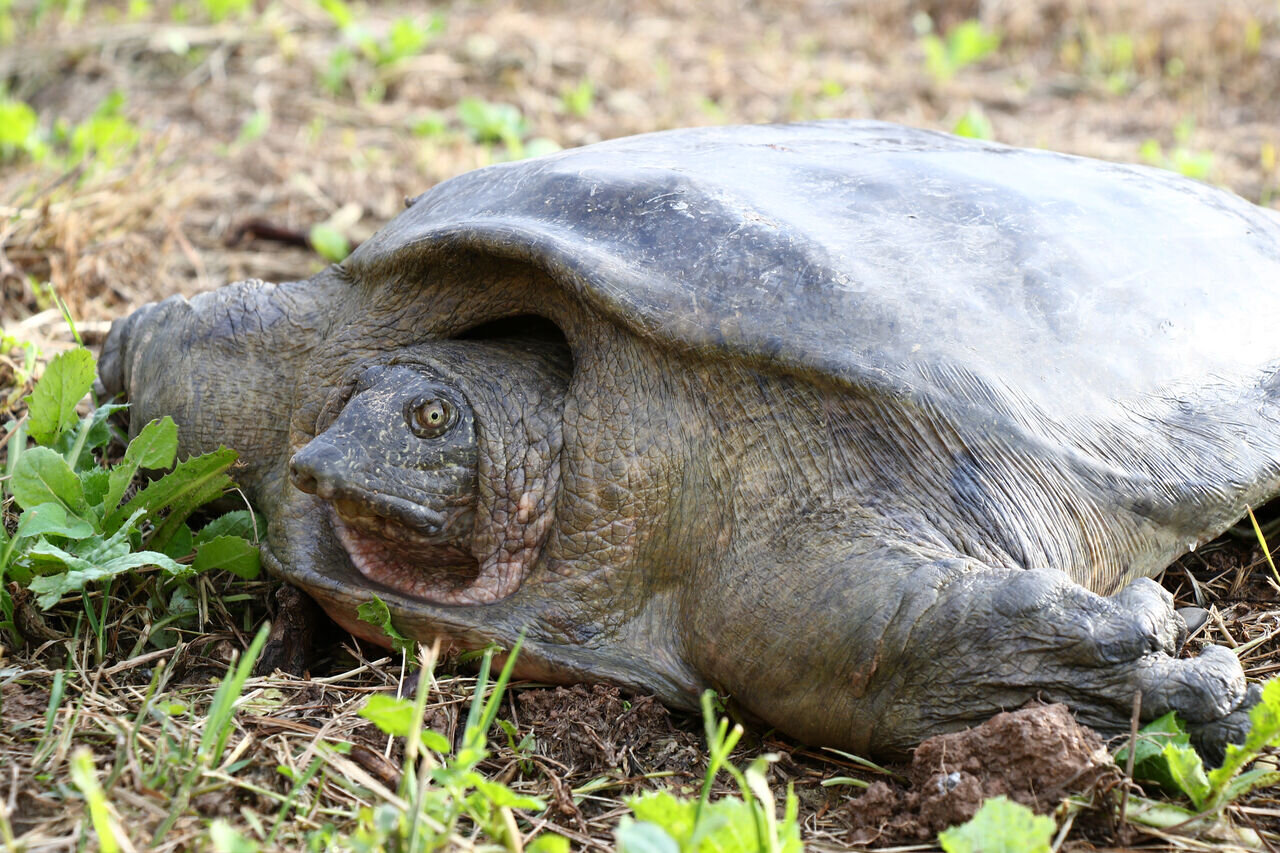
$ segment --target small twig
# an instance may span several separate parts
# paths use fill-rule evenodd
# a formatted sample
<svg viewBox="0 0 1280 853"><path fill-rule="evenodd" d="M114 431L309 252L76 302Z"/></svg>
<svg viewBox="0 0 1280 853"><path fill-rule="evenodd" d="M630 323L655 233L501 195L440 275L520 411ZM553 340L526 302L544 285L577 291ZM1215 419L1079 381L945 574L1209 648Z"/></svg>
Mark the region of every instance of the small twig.
<svg viewBox="0 0 1280 853"><path fill-rule="evenodd" d="M1127 846L1130 840L1130 833L1127 821L1127 806L1130 787L1133 782L1132 777L1136 754L1136 748L1142 699L1142 694L1140 690L1135 692L1130 722L1130 732L1129 749L1126 761L1125 773L1127 781L1122 791L1119 815L1119 830L1122 842Z"/></svg>

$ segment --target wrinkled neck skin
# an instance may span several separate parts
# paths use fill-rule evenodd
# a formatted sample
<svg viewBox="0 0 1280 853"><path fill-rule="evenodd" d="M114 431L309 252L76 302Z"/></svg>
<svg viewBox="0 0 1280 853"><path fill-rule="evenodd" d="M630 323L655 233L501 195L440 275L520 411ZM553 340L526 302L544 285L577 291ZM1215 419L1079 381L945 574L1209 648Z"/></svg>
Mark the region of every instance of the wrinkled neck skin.
<svg viewBox="0 0 1280 853"><path fill-rule="evenodd" d="M658 356L628 334L590 317L525 265L461 259L428 291L409 269L402 281L352 282L333 299L330 336L317 343L300 382L305 387L291 413L288 449L299 454L338 422L359 376L373 364L418 365L456 384L474 409L478 455L473 538L469 547L451 541L474 559L470 568L447 566L439 586L412 588L398 568L373 581L347 549L353 539L334 523L331 504L290 481L287 456L261 483L258 496L273 505L266 564L313 594L343 627L374 642L386 642L379 629L354 619L355 608L376 592L390 607L399 630L425 641L441 635L457 647L479 647L493 640L507 646L526 633L519 669L526 676L559 680L606 678L655 691L670 703L687 705L703 683L681 660L680 630L671 620L700 556L701 531L679 527L672 519L687 512L712 524L720 509L681 504L687 407L665 387ZM573 357L544 358L518 378L511 374L519 359L493 348L520 344L483 340L447 340L485 323L522 314L549 319L562 332ZM436 551L428 559L449 562Z"/></svg>
<svg viewBox="0 0 1280 853"><path fill-rule="evenodd" d="M272 284L256 280L242 281L186 300L178 295L146 306L114 324L98 361L101 397L126 396L130 405L130 424L133 435L154 418L171 415L179 427L179 458L214 450L225 443L240 453L232 474L268 518L280 496L278 481L290 454L289 415L315 391L302 378L336 318L331 308L350 285L332 269L306 281Z"/></svg>

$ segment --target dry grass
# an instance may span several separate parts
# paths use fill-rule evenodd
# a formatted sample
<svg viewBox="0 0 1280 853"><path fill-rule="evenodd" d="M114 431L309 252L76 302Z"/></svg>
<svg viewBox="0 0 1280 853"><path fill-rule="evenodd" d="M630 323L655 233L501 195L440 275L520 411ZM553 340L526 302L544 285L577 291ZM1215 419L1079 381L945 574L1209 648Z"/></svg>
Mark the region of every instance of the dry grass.
<svg viewBox="0 0 1280 853"><path fill-rule="evenodd" d="M257 15L212 24L199 11L173 24L174 0L158 1L146 21L131 21L110 3L91 4L82 22L67 21L59 5L17 0L18 39L0 50L0 80L48 121L82 122L114 88L126 93L125 115L142 130L141 142L110 166L62 170L20 159L0 165L0 320L6 333L53 353L71 340L42 283L49 281L69 305L89 343L99 340L111 318L171 292L188 294L246 276L282 280L309 276L323 264L312 252L252 240L226 245L241 223L256 218L295 230L331 220L359 241L402 208L402 200L451 175L502 157L501 146L475 143L454 112L464 96L517 105L534 136L568 147L616 136L683 125L858 116L947 129L978 108L1000 141L1136 161L1146 140L1213 156L1209 177L1262 204L1280 203L1280 7L1272 0L1159 4L1133 0L927 0L923 2L637 2L454 2L439 7L445 29L421 53L384 68L356 61L336 96L321 86L342 36L311 0L259 2ZM66 777L69 757L78 745L92 749L124 836L141 850L168 815L167 789L155 781L182 769L183 744L197 735L216 677L267 609L268 587L203 578L196 613L157 633L168 603L145 578L115 586L105 628L90 631L79 602L62 606L45 625L25 624L30 645L0 657L0 796L26 850L71 850L94 838L79 794ZM254 837L266 837L295 785L277 766L300 776L318 760L316 774L297 790L269 848L293 850L326 822L349 828L359 807L394 796L401 765L397 749L354 712L368 693L396 689L404 676L398 661L336 638L306 681L273 675L248 682L229 761L208 775L158 847L183 850L203 845L209 819L221 815ZM585 691L566 694L522 686L502 715L539 741L531 752L496 742L485 774L548 799L550 810L521 826L526 835L548 826L585 849L609 849L624 794L660 784L695 785L705 763L698 721L672 717L646 700ZM1280 612L1260 570L1262 554L1245 539L1186 557L1165 579L1184 600L1212 604L1214 616L1196 639L1240 647L1251 677L1280 671ZM806 840L814 847L841 847L848 841L847 788L822 788L824 777L859 775L847 762L763 735L741 753L779 752L771 781L796 783ZM1004 35L998 52L943 83L927 74L913 25L924 12L941 28L975 16ZM432 726L452 738L473 681L465 667L440 679L429 705ZM1109 822L1080 819L1066 845L1192 843L1123 835ZM1233 812L1244 825L1280 829L1280 802L1260 795ZM25 378L19 353L0 354L0 419ZM405 10L371 3L359 17L378 33ZM594 93L585 110L573 108L564 94L585 82ZM46 4L54 9L33 25L30 14ZM439 129L414 135L425 118Z"/></svg>

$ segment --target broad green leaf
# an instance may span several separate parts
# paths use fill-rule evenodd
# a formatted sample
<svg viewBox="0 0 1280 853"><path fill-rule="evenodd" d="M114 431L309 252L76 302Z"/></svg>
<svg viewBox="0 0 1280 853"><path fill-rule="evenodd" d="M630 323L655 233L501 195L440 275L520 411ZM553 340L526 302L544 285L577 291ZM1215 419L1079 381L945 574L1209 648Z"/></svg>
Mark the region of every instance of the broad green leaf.
<svg viewBox="0 0 1280 853"><path fill-rule="evenodd" d="M97 581L145 566L155 566L176 574L189 570L159 552L147 551L129 552L104 560L86 559L58 548L42 539L31 549L31 553L55 558L68 568L65 573L39 576L32 579L29 587L37 596L37 604L42 609L51 608L63 595L80 590L88 583Z"/></svg>
<svg viewBox="0 0 1280 853"><path fill-rule="evenodd" d="M731 797L707 803L703 807L693 834L683 846L689 849L700 850L753 852L769 846L761 843L761 826L758 822L756 810L753 805L737 798Z"/></svg>
<svg viewBox="0 0 1280 853"><path fill-rule="evenodd" d="M1272 767L1255 767L1236 776L1229 780L1218 799L1226 802L1230 802L1258 788L1273 786L1280 783L1280 771Z"/></svg>
<svg viewBox="0 0 1280 853"><path fill-rule="evenodd" d="M1055 826L1051 817L1037 815L1027 807L1001 796L986 800L972 819L965 824L947 829L939 834L938 843L946 853L1048 853Z"/></svg>
<svg viewBox="0 0 1280 853"><path fill-rule="evenodd" d="M236 459L236 452L225 447L181 462L169 473L140 490L129 502L113 511L104 522L104 529L112 533L129 517L140 510L151 516L167 508L169 513L153 535L152 542L154 547L162 548L194 509L220 495L232 483L225 472Z"/></svg>
<svg viewBox="0 0 1280 853"><path fill-rule="evenodd" d="M663 827L651 822L634 820L628 817L623 817L615 830L615 837L618 853L681 853L681 847Z"/></svg>
<svg viewBox="0 0 1280 853"><path fill-rule="evenodd" d="M1169 792L1178 792L1180 788L1170 772L1167 761L1164 756L1164 747L1169 744L1188 747L1191 738L1174 712L1169 712L1145 725L1138 733L1133 768L1133 779L1144 782L1153 782ZM1127 764L1129 748L1127 744L1115 754L1115 763L1122 768Z"/></svg>
<svg viewBox="0 0 1280 853"><path fill-rule="evenodd" d="M258 853L260 848L254 841L242 835L224 819L220 818L213 821L209 828L209 838L215 853Z"/></svg>
<svg viewBox="0 0 1280 853"><path fill-rule="evenodd" d="M140 468L156 469L167 468L173 465L177 447L177 428L175 422L167 415L162 419L150 421L130 443L122 460L110 473L110 484L104 499L104 508L108 513L115 510L133 478Z"/></svg>
<svg viewBox="0 0 1280 853"><path fill-rule="evenodd" d="M365 704L358 712L360 716L374 723L380 730L389 735L407 737L414 723L414 703L406 699L398 699L381 693L369 695Z"/></svg>
<svg viewBox="0 0 1280 853"><path fill-rule="evenodd" d="M388 607L377 595L373 594L372 599L359 605L357 609L357 615L360 621L380 627L390 640L392 646L397 652L406 653L411 652L413 647L412 641L399 632L392 623L392 617Z"/></svg>
<svg viewBox="0 0 1280 853"><path fill-rule="evenodd" d="M627 799L627 804L632 810L639 821L661 827L673 838L679 840L687 840L693 835L698 808L697 800L679 798L667 790L660 790Z"/></svg>
<svg viewBox="0 0 1280 853"><path fill-rule="evenodd" d="M90 413L81 419L77 428L65 430L51 446L66 458L80 433L85 433L78 459L70 461L75 469L79 471L90 466L96 467L92 451L104 446L112 439L108 419L115 412L129 408L127 404L108 403L99 406Z"/></svg>
<svg viewBox="0 0 1280 853"><path fill-rule="evenodd" d="M47 503L58 503L71 514L77 514L86 508L83 488L79 479L63 457L49 448L39 447L29 449L20 456L9 485L10 491L19 505L26 509Z"/></svg>
<svg viewBox="0 0 1280 853"><path fill-rule="evenodd" d="M20 538L33 537L45 535L55 535L70 539L83 539L93 535L95 531L90 523L74 516L68 516L63 506L57 503L45 503L25 510L19 520L15 535Z"/></svg>
<svg viewBox="0 0 1280 853"><path fill-rule="evenodd" d="M195 546L195 538L188 524L182 524L175 531L162 551L172 559L179 560L192 554Z"/></svg>
<svg viewBox="0 0 1280 853"><path fill-rule="evenodd" d="M258 547L238 536L218 536L197 546L194 560L192 564L193 569L200 572L216 569L223 569L245 579L254 579L260 574L260 556Z"/></svg>
<svg viewBox="0 0 1280 853"><path fill-rule="evenodd" d="M1206 783L1213 789L1211 799L1214 804L1231 799L1246 792L1249 788L1241 787L1251 782L1241 783L1234 781L1242 769L1268 747L1280 745L1280 679L1273 678L1263 685L1261 699L1250 711L1251 726L1244 743L1239 745L1231 744L1227 745L1223 765L1209 772ZM1252 781L1264 779L1268 770L1248 777Z"/></svg>
<svg viewBox="0 0 1280 853"><path fill-rule="evenodd" d="M1162 752L1167 763L1170 774L1176 786L1190 798L1197 808L1203 808L1209 799L1211 791L1200 756L1191 747L1167 744Z"/></svg>
<svg viewBox="0 0 1280 853"><path fill-rule="evenodd" d="M24 148L35 134L39 119L34 109L24 102L0 97L0 156L5 156L9 151Z"/></svg>
<svg viewBox="0 0 1280 853"><path fill-rule="evenodd" d="M85 348L76 348L60 354L49 363L28 399L29 420L28 427L31 438L42 446L50 446L64 431L79 423L75 413L76 406L89 392L94 381L96 366L92 354Z"/></svg>
<svg viewBox="0 0 1280 853"><path fill-rule="evenodd" d="M246 510L235 510L213 519L201 529L195 539L196 544L200 544L220 536L237 536L252 542L260 541L266 536L262 518Z"/></svg>

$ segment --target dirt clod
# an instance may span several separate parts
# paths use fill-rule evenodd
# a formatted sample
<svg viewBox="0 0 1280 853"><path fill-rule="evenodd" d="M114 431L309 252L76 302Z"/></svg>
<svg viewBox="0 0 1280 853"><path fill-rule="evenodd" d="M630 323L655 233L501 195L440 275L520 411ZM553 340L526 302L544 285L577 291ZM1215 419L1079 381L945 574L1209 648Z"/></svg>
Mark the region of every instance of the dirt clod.
<svg viewBox="0 0 1280 853"><path fill-rule="evenodd" d="M1064 704L1030 706L1017 711L1001 713L974 729L933 737L917 747L909 772L910 789L902 789L877 781L849 805L856 842L931 838L940 830L969 820L987 798L1003 795L1040 813L1050 812L1066 795L1086 791L1115 766L1097 734L1076 722Z"/></svg>

